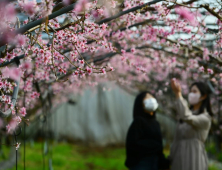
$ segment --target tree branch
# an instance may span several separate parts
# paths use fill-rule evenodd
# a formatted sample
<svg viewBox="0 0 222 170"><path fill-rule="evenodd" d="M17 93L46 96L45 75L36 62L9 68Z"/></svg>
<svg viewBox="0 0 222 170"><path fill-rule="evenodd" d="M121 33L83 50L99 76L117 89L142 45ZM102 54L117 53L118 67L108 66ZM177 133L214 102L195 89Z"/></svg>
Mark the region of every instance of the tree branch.
<svg viewBox="0 0 222 170"><path fill-rule="evenodd" d="M141 9L149 5L155 4L159 2L163 1L165 0L156 0L146 3L143 5L132 8L125 11L123 11L111 17L107 18L104 19L96 23L98 24L101 25L99 24L105 23L120 17L121 16L131 12L133 12L139 9Z"/></svg>
<svg viewBox="0 0 222 170"><path fill-rule="evenodd" d="M222 18L219 14L209 7L209 4L202 4L199 6L204 8L214 16L220 20L222 23Z"/></svg>
<svg viewBox="0 0 222 170"><path fill-rule="evenodd" d="M30 29L39 25L45 22L46 18L45 16L44 18L42 18L40 19L27 24L24 26L20 28L15 31L15 35L19 34L23 34ZM57 11L48 16L49 18L49 20L57 17L58 16L59 16L72 10L73 10L73 9L75 5L75 4L76 3L72 4ZM5 43L5 42L0 40L0 47L6 44Z"/></svg>

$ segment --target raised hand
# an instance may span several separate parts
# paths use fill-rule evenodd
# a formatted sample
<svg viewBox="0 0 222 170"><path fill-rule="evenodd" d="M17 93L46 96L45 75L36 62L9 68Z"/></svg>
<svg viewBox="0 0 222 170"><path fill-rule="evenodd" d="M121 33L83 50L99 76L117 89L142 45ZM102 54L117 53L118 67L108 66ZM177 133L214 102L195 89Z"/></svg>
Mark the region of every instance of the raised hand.
<svg viewBox="0 0 222 170"><path fill-rule="evenodd" d="M177 79L171 79L171 87L173 91L177 98L179 98L181 95L181 87L180 83L175 80Z"/></svg>

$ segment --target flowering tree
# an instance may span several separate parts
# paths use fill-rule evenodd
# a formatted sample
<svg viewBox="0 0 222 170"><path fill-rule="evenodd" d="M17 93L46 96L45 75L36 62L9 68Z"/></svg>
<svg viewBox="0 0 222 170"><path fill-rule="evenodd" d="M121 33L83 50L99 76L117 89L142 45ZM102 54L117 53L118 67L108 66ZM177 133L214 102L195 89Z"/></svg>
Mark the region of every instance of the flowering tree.
<svg viewBox="0 0 222 170"><path fill-rule="evenodd" d="M108 0L91 1L87 0L43 0L39 2L35 0L0 0L1 19L0 28L1 32L0 37L0 83L2 116L8 117L7 120L0 118L0 127L6 126L9 133L13 132L22 121L28 122L27 111L31 114L34 109L39 108L44 104L45 93L52 91L54 96L54 104L63 101L70 92L78 92L86 86L95 86L100 82L108 80L115 81L121 86L127 89L149 89L157 91L159 95L168 91L169 79L173 77L180 79L185 95L188 91L187 82L199 79L209 79L217 86L216 94L220 94L222 82L222 65L221 48L222 44L221 27L222 19L221 2L213 1L209 5L197 0L190 0L182 3L175 0L152 0L148 1L138 0L126 0L122 1ZM12 99L12 92L16 95L16 88L19 84L18 98ZM4 115L4 110L9 110L9 114ZM15 67L13 63L18 63Z"/></svg>

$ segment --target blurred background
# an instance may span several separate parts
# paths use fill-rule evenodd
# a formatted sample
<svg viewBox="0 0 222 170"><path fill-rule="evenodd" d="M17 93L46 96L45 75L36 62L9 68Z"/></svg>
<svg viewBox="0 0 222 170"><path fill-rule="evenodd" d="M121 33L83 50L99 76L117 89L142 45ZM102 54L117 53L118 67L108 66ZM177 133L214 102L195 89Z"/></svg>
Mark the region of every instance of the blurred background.
<svg viewBox="0 0 222 170"><path fill-rule="evenodd" d="M18 141L22 143L18 151L18 169L24 169L24 155L27 170L51 169L58 170L72 169L85 170L126 170L124 165L125 157L125 140L127 131L132 121L132 115L133 105L136 93L130 93L111 82L100 83L96 88L88 88L77 95L71 94L68 101L62 103L53 108L49 105L44 108L45 113L37 114L33 117L31 123L26 128L26 134L24 135L23 131L17 130L18 136ZM176 121L174 117L174 110L171 102L167 102L159 107L156 117L160 123L163 135L164 151L165 155L168 156L171 143L173 138ZM209 170L219 169L222 167L220 162L222 158L219 135L211 131L206 144L206 147L210 163ZM0 145L0 169L4 169L15 170L15 155L14 148L6 145ZM13 135L6 136L1 136L1 143L12 143L14 139ZM161 104L161 96L156 97ZM168 101L172 101L169 96Z"/></svg>

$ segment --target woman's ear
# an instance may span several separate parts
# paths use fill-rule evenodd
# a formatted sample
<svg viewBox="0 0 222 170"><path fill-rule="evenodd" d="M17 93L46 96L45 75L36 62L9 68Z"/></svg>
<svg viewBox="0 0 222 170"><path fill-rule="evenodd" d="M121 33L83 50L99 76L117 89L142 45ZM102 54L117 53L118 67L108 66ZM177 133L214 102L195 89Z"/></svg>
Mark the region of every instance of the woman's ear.
<svg viewBox="0 0 222 170"><path fill-rule="evenodd" d="M206 94L203 96L202 95L200 99L202 102L205 98L206 100L207 95Z"/></svg>

